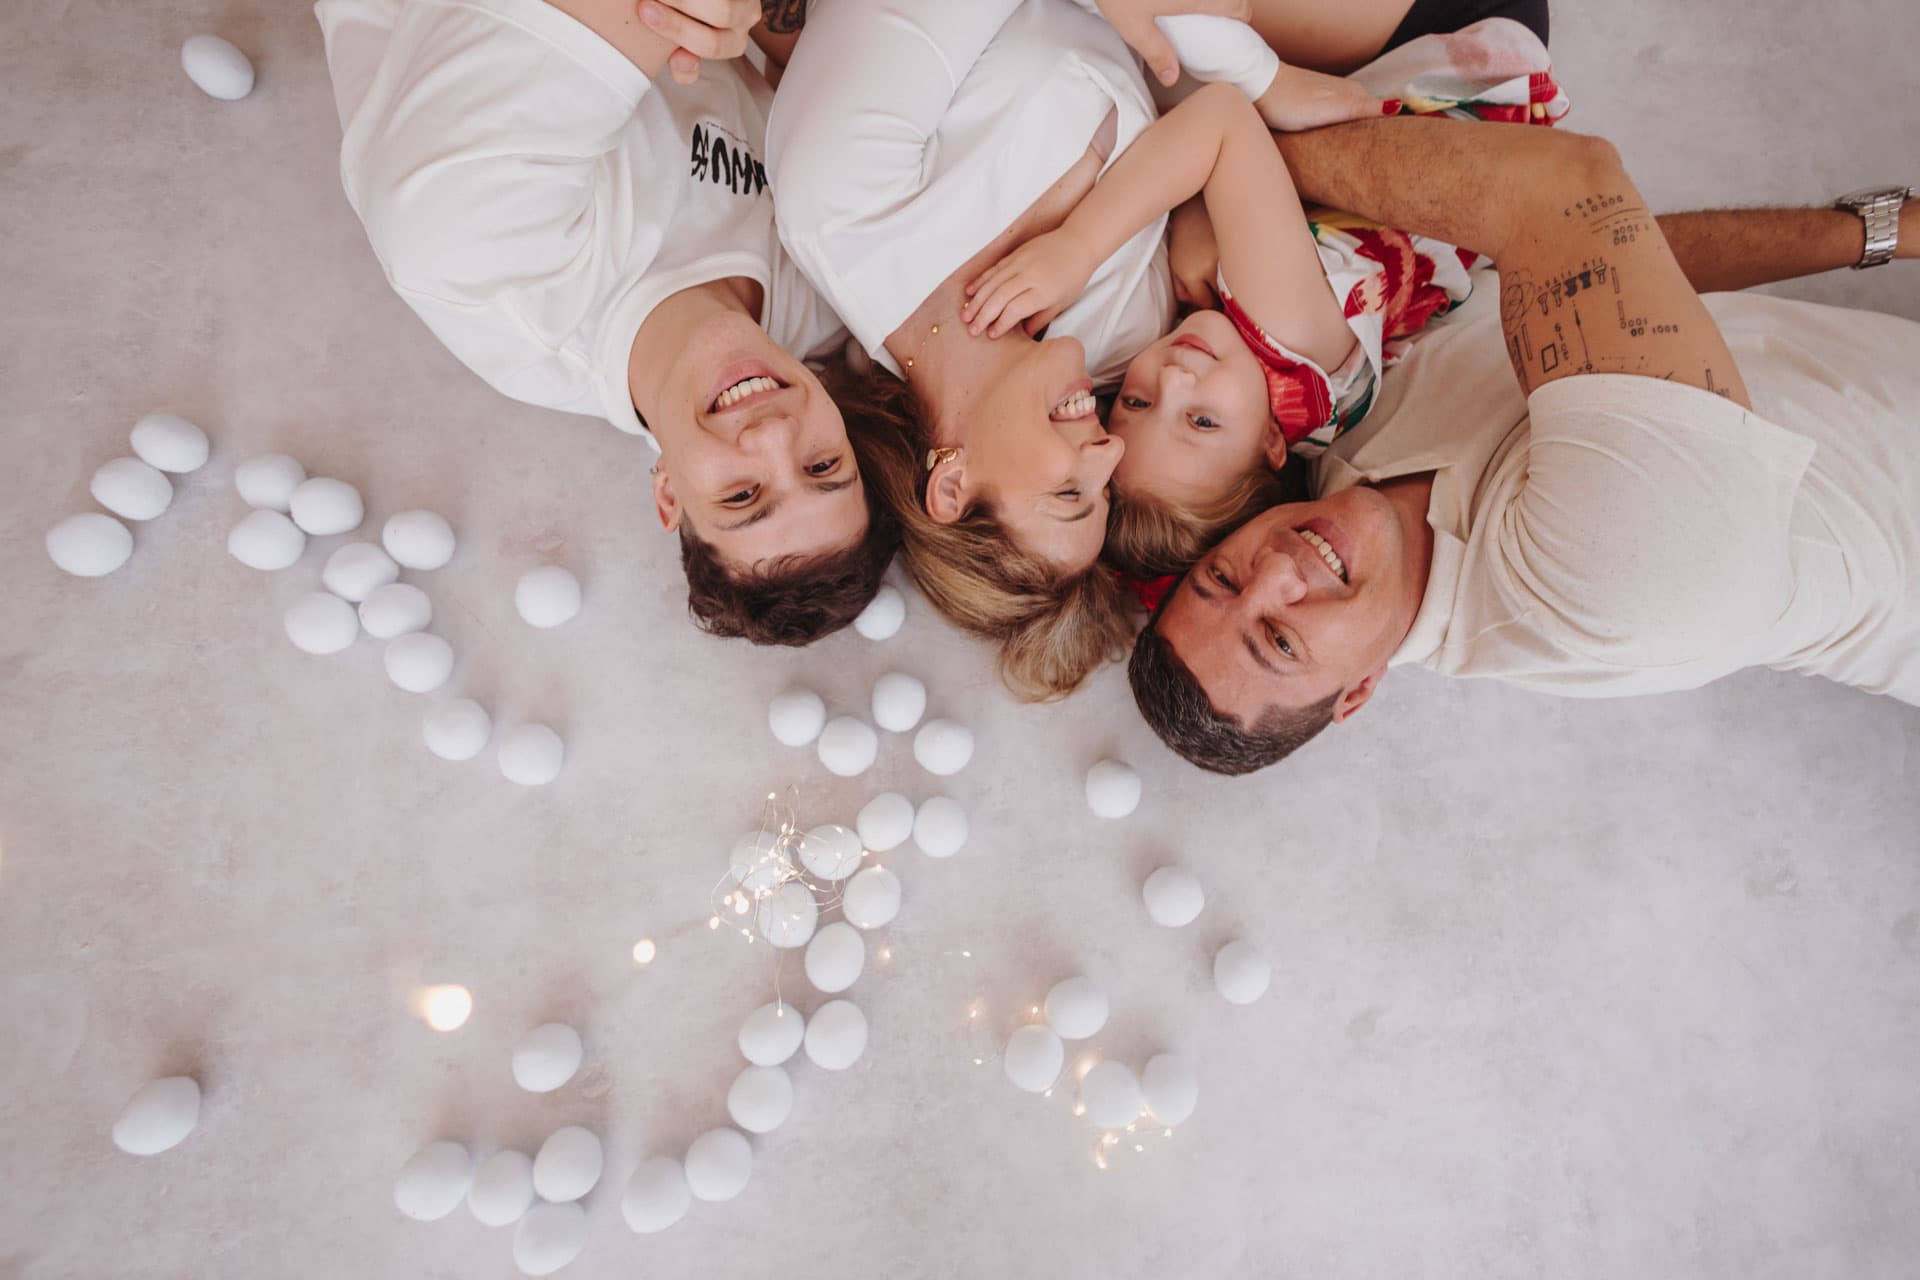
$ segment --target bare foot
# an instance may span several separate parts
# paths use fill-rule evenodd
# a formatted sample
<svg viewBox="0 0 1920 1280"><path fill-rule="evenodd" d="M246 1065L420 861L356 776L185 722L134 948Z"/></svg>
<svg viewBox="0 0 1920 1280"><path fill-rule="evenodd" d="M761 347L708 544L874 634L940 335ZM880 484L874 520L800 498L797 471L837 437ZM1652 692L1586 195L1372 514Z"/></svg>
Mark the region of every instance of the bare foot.
<svg viewBox="0 0 1920 1280"><path fill-rule="evenodd" d="M1255 103L1270 129L1283 132L1302 131L1339 123L1398 113L1398 102L1377 98L1353 80L1283 64L1272 85Z"/></svg>

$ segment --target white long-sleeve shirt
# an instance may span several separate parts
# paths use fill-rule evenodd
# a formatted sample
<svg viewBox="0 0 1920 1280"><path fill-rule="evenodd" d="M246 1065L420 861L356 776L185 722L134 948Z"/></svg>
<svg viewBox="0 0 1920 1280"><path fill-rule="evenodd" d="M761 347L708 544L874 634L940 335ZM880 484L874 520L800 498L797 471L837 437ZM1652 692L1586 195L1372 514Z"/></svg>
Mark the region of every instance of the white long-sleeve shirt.
<svg viewBox="0 0 1920 1280"><path fill-rule="evenodd" d="M768 159L780 231L787 248L873 358L899 373L883 342L942 281L1002 232L1080 159L1108 113L1118 113L1116 157L1156 119L1156 107L1133 52L1085 0L814 0L804 35L782 80L768 129ZM1160 218L1132 238L1095 271L1081 297L1052 323L1049 334L1080 338L1095 383L1116 381L1129 359L1170 327L1175 307ZM1183 17L1162 24L1190 72L1235 82L1256 96L1270 84L1279 61L1249 26L1221 19Z"/></svg>

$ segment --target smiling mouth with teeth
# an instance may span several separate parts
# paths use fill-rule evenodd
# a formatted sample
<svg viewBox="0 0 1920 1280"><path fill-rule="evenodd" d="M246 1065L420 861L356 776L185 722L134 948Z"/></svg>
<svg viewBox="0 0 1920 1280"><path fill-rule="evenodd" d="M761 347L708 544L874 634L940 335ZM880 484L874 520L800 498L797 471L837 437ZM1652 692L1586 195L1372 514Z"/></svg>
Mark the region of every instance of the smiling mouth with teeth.
<svg viewBox="0 0 1920 1280"><path fill-rule="evenodd" d="M1050 416L1056 421L1068 421L1092 416L1096 412L1097 402L1092 392L1083 390L1074 392L1056 406Z"/></svg>
<svg viewBox="0 0 1920 1280"><path fill-rule="evenodd" d="M1302 528L1295 530L1308 545L1314 548L1336 577L1344 583L1348 581L1347 571L1343 561L1325 539L1310 529Z"/></svg>
<svg viewBox="0 0 1920 1280"><path fill-rule="evenodd" d="M781 389L786 385L771 377L756 376L746 378L725 389L713 402L709 409L716 412L729 408L754 395Z"/></svg>

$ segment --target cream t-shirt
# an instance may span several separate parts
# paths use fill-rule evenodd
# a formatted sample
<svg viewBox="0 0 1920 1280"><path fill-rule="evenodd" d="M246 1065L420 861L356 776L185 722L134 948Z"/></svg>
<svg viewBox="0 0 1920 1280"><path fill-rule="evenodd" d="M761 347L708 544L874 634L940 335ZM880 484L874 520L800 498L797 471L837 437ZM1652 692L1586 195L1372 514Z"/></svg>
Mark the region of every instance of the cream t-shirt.
<svg viewBox="0 0 1920 1280"><path fill-rule="evenodd" d="M1751 665L1816 674L1920 705L1920 377L1920 325L1899 318L1740 293L1706 298L1750 390L1753 411L1692 387L1625 375L1579 375L1550 383L1523 399L1507 360L1491 281L1417 344L1387 385L1374 414L1314 463L1317 493L1431 470L1436 475L1428 515L1436 540L1425 600L1394 663L1418 663L1452 676L1492 677L1567 696L1617 696L1692 688Z"/></svg>
<svg viewBox="0 0 1920 1280"><path fill-rule="evenodd" d="M343 134L342 183L394 288L454 354L496 389L523 402L604 418L651 441L632 405L627 372L631 342L655 305L677 291L725 277L751 278L763 289L762 323L774 341L801 358L835 348L845 337L839 321L779 246L763 159L770 90L744 63L707 63L696 85L653 84L634 64L588 28L542 0L319 0L314 9L324 32Z"/></svg>

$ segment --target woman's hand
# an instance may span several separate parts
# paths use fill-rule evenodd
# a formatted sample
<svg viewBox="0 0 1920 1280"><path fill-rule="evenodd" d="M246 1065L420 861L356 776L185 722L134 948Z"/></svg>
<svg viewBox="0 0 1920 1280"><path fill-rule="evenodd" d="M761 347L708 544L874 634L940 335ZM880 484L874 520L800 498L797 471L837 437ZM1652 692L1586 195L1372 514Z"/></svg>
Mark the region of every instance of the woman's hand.
<svg viewBox="0 0 1920 1280"><path fill-rule="evenodd" d="M1063 228L1031 239L981 274L967 286L968 300L960 314L975 337L984 332L996 339L1024 321L1027 333L1038 333L1083 292L1096 264L1087 262L1074 237Z"/></svg>
<svg viewBox="0 0 1920 1280"><path fill-rule="evenodd" d="M1173 47L1156 25L1156 18L1195 14L1224 17L1247 21L1251 15L1251 0L1096 0L1099 9L1110 24L1140 56L1163 85L1173 85L1178 78L1180 67Z"/></svg>
<svg viewBox="0 0 1920 1280"><path fill-rule="evenodd" d="M743 55L752 29L761 19L761 0L639 0L636 12L641 22L656 34L676 44L667 66L676 83L691 84L698 80L701 60L725 60Z"/></svg>
<svg viewBox="0 0 1920 1280"><path fill-rule="evenodd" d="M1219 246L1203 198L1194 198L1183 204L1172 213L1169 224L1169 258L1176 300L1182 305L1194 309L1218 309L1219 302L1213 286L1218 274L1220 261Z"/></svg>

